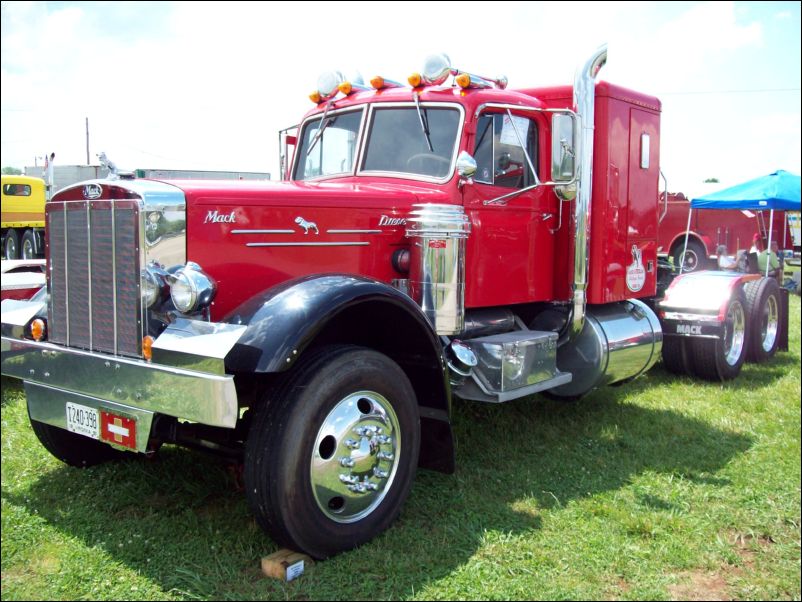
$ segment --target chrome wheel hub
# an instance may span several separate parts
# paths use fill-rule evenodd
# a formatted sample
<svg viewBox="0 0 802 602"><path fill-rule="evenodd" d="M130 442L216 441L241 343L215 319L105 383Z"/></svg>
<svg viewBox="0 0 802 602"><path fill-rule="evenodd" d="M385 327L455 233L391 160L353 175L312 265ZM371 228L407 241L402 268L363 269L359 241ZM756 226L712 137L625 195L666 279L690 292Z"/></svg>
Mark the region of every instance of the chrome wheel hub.
<svg viewBox="0 0 802 602"><path fill-rule="evenodd" d="M372 512L381 503L393 483L401 450L399 423L391 404L380 394L368 390L351 394L338 402L326 418L317 434L311 460L311 485L317 505L327 517L337 522L348 523L360 520Z"/></svg>
<svg viewBox="0 0 802 602"><path fill-rule="evenodd" d="M745 314L743 306L738 300L730 302L724 326L724 353L726 362L731 366L735 366L742 353L745 342Z"/></svg>
<svg viewBox="0 0 802 602"><path fill-rule="evenodd" d="M761 342L764 352L768 353L772 350L779 330L779 310L776 297L772 295L768 297L768 301L764 307L761 323Z"/></svg>

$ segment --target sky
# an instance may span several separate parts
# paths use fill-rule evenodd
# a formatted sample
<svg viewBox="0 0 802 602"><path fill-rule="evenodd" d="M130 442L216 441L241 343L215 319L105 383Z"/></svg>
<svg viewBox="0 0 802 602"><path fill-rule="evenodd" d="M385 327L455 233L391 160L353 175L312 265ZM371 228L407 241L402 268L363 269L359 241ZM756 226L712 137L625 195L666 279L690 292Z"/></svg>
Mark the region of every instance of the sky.
<svg viewBox="0 0 802 602"><path fill-rule="evenodd" d="M251 171L278 173L278 130L298 123L312 105L308 98L321 72L332 69L367 78L377 74L402 81L421 68L427 54L447 52L454 67L480 75L506 74L510 88L572 83L575 70L601 43L608 43L608 61L598 78L656 96L662 101L660 163L670 190L691 195L710 190L703 180L717 177L720 187L783 169L800 174L800 48L800 2L505 2L501 3L379 2L3 2L0 95L1 166L23 167L41 163L45 155L55 151L57 164L87 164L86 118L89 123L89 161L96 166L101 150L122 169L146 168Z"/></svg>

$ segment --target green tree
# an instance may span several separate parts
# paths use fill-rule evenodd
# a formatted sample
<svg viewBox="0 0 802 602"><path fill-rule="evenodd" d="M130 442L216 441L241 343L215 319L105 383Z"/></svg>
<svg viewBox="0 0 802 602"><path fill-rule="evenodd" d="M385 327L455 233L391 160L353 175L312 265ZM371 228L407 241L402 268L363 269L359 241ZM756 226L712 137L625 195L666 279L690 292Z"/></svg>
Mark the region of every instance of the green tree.
<svg viewBox="0 0 802 602"><path fill-rule="evenodd" d="M22 170L19 169L14 167L7 166L2 168L2 174L5 175L21 175L23 174Z"/></svg>
<svg viewBox="0 0 802 602"><path fill-rule="evenodd" d="M720 182L718 178L712 177L704 180L704 183L718 183Z"/></svg>

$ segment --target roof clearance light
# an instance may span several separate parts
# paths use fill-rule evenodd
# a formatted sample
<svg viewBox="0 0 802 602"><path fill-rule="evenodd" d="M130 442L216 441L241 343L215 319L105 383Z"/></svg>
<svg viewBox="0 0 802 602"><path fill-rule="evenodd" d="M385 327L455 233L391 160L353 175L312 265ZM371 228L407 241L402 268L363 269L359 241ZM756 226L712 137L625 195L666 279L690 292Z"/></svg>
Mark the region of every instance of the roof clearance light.
<svg viewBox="0 0 802 602"><path fill-rule="evenodd" d="M340 83L338 87L339 91L346 95L346 96L354 92L370 90L370 88L362 84L357 83L349 81L345 81Z"/></svg>
<svg viewBox="0 0 802 602"><path fill-rule="evenodd" d="M316 104L320 104L323 100L323 99L319 93L319 92L315 91L309 95L310 100Z"/></svg>
<svg viewBox="0 0 802 602"><path fill-rule="evenodd" d="M471 88L480 88L484 89L493 87L493 83L484 78L464 72L460 72L456 77L455 80L460 87L464 89Z"/></svg>
<svg viewBox="0 0 802 602"><path fill-rule="evenodd" d="M415 72L408 77L408 82L413 88L421 85L423 80L420 73Z"/></svg>
<svg viewBox="0 0 802 602"><path fill-rule="evenodd" d="M327 100L336 96L339 91L339 85L346 80L340 71L330 71L322 74L319 76L317 84L317 91L323 100Z"/></svg>
<svg viewBox="0 0 802 602"><path fill-rule="evenodd" d="M456 78L456 82L461 88L465 89L469 87L471 83L471 76L467 73L460 73Z"/></svg>
<svg viewBox="0 0 802 602"><path fill-rule="evenodd" d="M429 85L440 85L444 83L452 72L450 59L447 54L442 53L428 56L425 60L422 72L423 81Z"/></svg>
<svg viewBox="0 0 802 602"><path fill-rule="evenodd" d="M388 88L403 87L403 84L393 80L387 79L381 76L376 76L372 77L370 81L371 86L377 90Z"/></svg>

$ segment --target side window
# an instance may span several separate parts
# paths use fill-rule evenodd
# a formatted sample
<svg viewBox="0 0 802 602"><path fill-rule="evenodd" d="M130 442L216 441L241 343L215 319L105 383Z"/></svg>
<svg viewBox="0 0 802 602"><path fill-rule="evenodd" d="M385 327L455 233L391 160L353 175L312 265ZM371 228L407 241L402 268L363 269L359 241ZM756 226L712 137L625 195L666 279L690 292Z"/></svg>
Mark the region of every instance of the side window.
<svg viewBox="0 0 802 602"><path fill-rule="evenodd" d="M4 184L3 187L3 193L7 196L31 196L31 189L29 185L19 184Z"/></svg>
<svg viewBox="0 0 802 602"><path fill-rule="evenodd" d="M524 117L504 114L485 114L480 117L477 124L476 141L474 156L477 163L476 181L506 188L522 188L530 185L534 181L521 143L525 146L533 165L537 166L537 128L535 122Z"/></svg>

